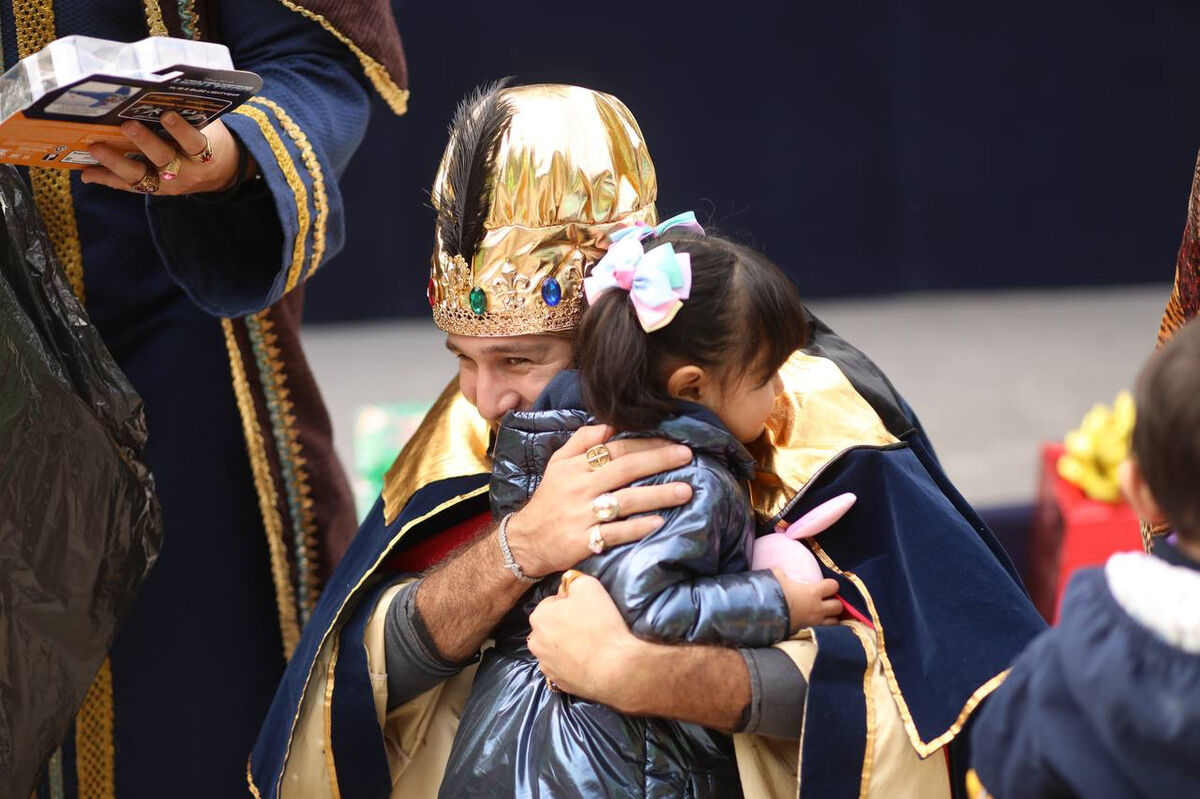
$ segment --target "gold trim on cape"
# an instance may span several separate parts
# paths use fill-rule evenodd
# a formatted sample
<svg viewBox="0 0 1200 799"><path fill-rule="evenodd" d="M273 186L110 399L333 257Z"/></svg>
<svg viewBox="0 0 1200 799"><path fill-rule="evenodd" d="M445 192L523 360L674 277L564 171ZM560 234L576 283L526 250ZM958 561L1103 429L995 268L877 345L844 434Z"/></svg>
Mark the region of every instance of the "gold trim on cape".
<svg viewBox="0 0 1200 799"><path fill-rule="evenodd" d="M262 799L261 795L253 779L251 767L251 761L250 757L247 757L246 766L246 775L248 790L254 799Z"/></svg>
<svg viewBox="0 0 1200 799"><path fill-rule="evenodd" d="M331 792L334 799L341 799L340 788L338 783L335 756L333 751L332 718L332 706L336 668L340 652L340 638L334 638L332 644L332 651L326 674L326 682L323 705L323 715L325 743L324 753Z"/></svg>
<svg viewBox="0 0 1200 799"><path fill-rule="evenodd" d="M472 491L450 498L421 516L411 520L395 533L374 561L346 594L346 599L358 592L366 582L376 571L395 546L409 530L455 505L488 493L488 486L484 485ZM296 726L303 704L303 697L307 694L314 670L310 667L300 693L301 701L297 703L295 713L290 723L287 744L280 768L280 773L274 778L276 791L279 790L291 751ZM323 631L316 651L318 659L321 652L339 620L346 603L345 598L335 613L332 624ZM248 764L248 778L252 781L253 777ZM451 384L457 389L457 379Z"/></svg>
<svg viewBox="0 0 1200 799"><path fill-rule="evenodd" d="M488 451L492 429L460 392L457 375L443 391L386 474L382 491L385 525L393 523L416 490L437 480L491 472L491 462Z"/></svg>
<svg viewBox="0 0 1200 799"><path fill-rule="evenodd" d="M76 716L75 742L75 766L79 796L91 799L112 799L115 791L115 756L113 687L111 661L106 656Z"/></svg>
<svg viewBox="0 0 1200 799"><path fill-rule="evenodd" d="M866 734L864 744L864 752L859 795L859 799L867 799L874 762L874 747L876 735L876 719L875 698L872 686L875 664L878 653L868 640L866 631L853 624L848 626L858 639L863 649L865 662L863 689L864 693ZM871 656L872 651L876 652L875 657Z"/></svg>
<svg viewBox="0 0 1200 799"><path fill-rule="evenodd" d="M406 114L409 91L399 87L383 65L365 52L350 38L332 25L326 17L314 12L291 0L279 0L285 7L317 23L341 42L357 57L363 70L377 91L396 115Z"/></svg>
<svg viewBox="0 0 1200 799"><path fill-rule="evenodd" d="M864 742L864 752L860 780L859 799L868 799L874 761L874 748L876 733L875 699L872 684L875 664L875 660L871 655L872 650L877 652L876 647L868 641L866 630L859 628L854 622L846 625L856 637L863 651L865 664L863 681L864 707L866 734ZM802 755L797 757L796 785L799 790L802 786L801 774L803 765L804 738L807 731L807 711L802 718L800 735L797 744L798 750ZM815 652L814 663L820 658L820 642L813 630L806 630L795 637L811 641ZM810 679L811 673L803 675L805 680Z"/></svg>
<svg viewBox="0 0 1200 799"><path fill-rule="evenodd" d="M29 174L35 204L42 218L55 253L62 264L74 293L81 303L85 300L82 256L71 188L71 179L69 170L30 167ZM14 0L12 7L15 23L19 58L24 58L41 50L56 39L56 21L52 0Z"/></svg>
<svg viewBox="0 0 1200 799"><path fill-rule="evenodd" d="M904 727L914 748L923 759L954 739L978 704L1000 685L1008 674L1007 669L987 680L969 696L956 719L948 729L928 742L922 740L899 685L886 650L883 626L872 597L865 584L855 573L839 568L825 550L815 540L808 540L808 544L823 564L852 583L864 598L875 629L878 656L881 661L889 687L898 707Z"/></svg>
<svg viewBox="0 0 1200 799"><path fill-rule="evenodd" d="M802 783L803 757L805 736L808 732L808 709L806 705L802 713L800 734L797 743L797 755L795 777L798 797ZM814 653L814 658L813 662L815 667L815 659L820 657L820 642L812 630L800 630L792 639L806 639L812 642ZM807 674L802 674L806 684L805 689L807 693L807 685L811 677L811 667Z"/></svg>
<svg viewBox="0 0 1200 799"><path fill-rule="evenodd" d="M283 524L278 509L278 500L267 457L264 440L258 423L240 346L237 341L232 320L222 318L221 323L229 358L235 395L243 426L243 430L268 546L285 660L289 659L299 640L299 627L294 589L292 585L287 552L283 537Z"/></svg>
<svg viewBox="0 0 1200 799"><path fill-rule="evenodd" d="M491 464L488 452L491 428L460 392L457 375L449 383L387 473L382 494L385 506L385 526L394 523L410 498L419 489L439 480L491 472ZM375 571L395 546L410 529L464 501L487 494L489 487L485 486L449 499L423 515L410 521L397 531L346 597L352 596ZM289 727L288 739L279 775L272 777L278 790L290 756L297 722L303 705L302 700L297 706ZM323 631L317 649L318 654L325 647L345 606L344 600L334 616L333 624ZM315 670L310 669L304 681L300 696L308 694ZM253 785L253 775L248 762L247 779Z"/></svg>
<svg viewBox="0 0 1200 799"><path fill-rule="evenodd" d="M855 388L834 361L797 350L779 371L785 387L767 423L767 436L774 449L760 465L773 479L758 479L752 486L752 497L756 510L767 518L773 517L806 486L816 473L834 461L848 449L863 446L888 446L900 443L899 439L889 432L880 417ZM967 701L954 724L938 737L927 743L921 739L898 684L886 650L882 624L870 593L856 574L842 571L816 541L810 541L817 556L832 570L847 577L859 590L867 603L877 634L876 650L911 743L922 757L926 757L957 736L972 711L1004 678L998 675L982 685Z"/></svg>

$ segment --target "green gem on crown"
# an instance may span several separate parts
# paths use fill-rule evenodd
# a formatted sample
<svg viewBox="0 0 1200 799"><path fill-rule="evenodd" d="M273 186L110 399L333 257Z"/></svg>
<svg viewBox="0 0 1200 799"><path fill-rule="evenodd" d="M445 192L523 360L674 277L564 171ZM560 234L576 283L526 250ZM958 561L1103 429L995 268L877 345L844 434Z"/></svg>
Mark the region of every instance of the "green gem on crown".
<svg viewBox="0 0 1200 799"><path fill-rule="evenodd" d="M483 315L487 309L487 298L484 290L477 286L471 289L468 299L471 310L477 315Z"/></svg>

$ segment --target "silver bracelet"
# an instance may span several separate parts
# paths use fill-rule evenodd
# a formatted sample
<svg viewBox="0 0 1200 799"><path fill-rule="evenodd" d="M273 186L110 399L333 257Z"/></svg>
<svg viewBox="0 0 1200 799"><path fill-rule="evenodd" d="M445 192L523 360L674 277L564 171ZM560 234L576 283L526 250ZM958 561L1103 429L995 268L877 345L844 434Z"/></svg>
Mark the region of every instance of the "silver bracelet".
<svg viewBox="0 0 1200 799"><path fill-rule="evenodd" d="M504 560L505 567L512 572L513 576L520 582L530 584L540 582L540 578L533 578L526 575L513 556L507 540L507 526L513 514L509 513L502 518L498 526L497 531L499 541Z"/></svg>

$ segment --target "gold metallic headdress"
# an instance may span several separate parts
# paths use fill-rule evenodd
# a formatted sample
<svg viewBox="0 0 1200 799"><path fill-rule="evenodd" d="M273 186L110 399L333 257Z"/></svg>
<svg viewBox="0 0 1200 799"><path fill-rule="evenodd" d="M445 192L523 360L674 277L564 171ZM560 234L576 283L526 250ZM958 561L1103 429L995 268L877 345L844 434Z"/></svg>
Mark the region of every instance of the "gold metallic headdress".
<svg viewBox="0 0 1200 799"><path fill-rule="evenodd" d="M627 108L614 96L563 84L484 89L466 100L458 109L432 194L439 218L428 293L436 324L445 332L474 336L507 336L568 330L577 326L584 307L582 279L607 248L610 231L639 222L655 224L656 175L639 127Z"/></svg>

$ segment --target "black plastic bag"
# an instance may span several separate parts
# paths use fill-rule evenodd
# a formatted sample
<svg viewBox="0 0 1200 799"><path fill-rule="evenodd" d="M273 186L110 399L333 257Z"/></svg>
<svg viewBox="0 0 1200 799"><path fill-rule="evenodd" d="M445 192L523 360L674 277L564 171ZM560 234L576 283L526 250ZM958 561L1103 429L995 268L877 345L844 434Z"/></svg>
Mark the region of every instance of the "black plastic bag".
<svg viewBox="0 0 1200 799"><path fill-rule="evenodd" d="M28 797L45 762L63 739L162 541L161 514L149 472L140 459L147 438L142 402L113 359L75 297L51 247L26 185L13 167L0 167L0 366L0 797Z"/></svg>

